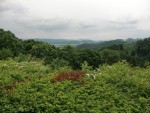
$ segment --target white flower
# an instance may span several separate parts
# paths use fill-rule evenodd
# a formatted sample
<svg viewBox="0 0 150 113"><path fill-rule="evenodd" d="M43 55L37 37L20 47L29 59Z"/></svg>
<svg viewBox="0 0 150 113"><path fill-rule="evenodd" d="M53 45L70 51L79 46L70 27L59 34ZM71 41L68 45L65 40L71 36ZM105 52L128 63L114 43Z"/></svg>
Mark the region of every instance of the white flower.
<svg viewBox="0 0 150 113"><path fill-rule="evenodd" d="M90 74L85 74L89 77L90 77Z"/></svg>
<svg viewBox="0 0 150 113"><path fill-rule="evenodd" d="M93 75L93 79L96 79L96 77L97 76Z"/></svg>
<svg viewBox="0 0 150 113"><path fill-rule="evenodd" d="M85 74L89 77L88 78L96 79L96 76L93 74Z"/></svg>
<svg viewBox="0 0 150 113"><path fill-rule="evenodd" d="M100 69L96 68L97 71L100 71Z"/></svg>

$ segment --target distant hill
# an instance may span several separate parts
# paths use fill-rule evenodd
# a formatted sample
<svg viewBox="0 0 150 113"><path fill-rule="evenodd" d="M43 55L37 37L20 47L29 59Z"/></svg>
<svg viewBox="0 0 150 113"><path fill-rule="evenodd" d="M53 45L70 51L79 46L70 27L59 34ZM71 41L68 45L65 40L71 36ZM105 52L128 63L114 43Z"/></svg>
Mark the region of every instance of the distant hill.
<svg viewBox="0 0 150 113"><path fill-rule="evenodd" d="M125 40L128 44L133 43L134 43L139 40L142 40L139 38L135 39L131 38L129 38Z"/></svg>
<svg viewBox="0 0 150 113"><path fill-rule="evenodd" d="M85 39L80 40L82 39L78 40L64 39L47 39L37 38L33 40L45 42L49 44L56 45L54 46L61 45L77 45L85 43L94 43L94 41Z"/></svg>
<svg viewBox="0 0 150 113"><path fill-rule="evenodd" d="M114 45L126 44L130 44L135 42L138 40L136 39L129 38L125 40L121 39L119 39L107 41L103 41L90 43L86 43L78 45L77 48L88 48L95 49L99 48L106 47Z"/></svg>
<svg viewBox="0 0 150 113"><path fill-rule="evenodd" d="M47 38L43 39L41 38L37 38L33 40L45 42L49 44L54 45L58 47L60 47L66 45L72 45L77 47L78 48L89 48L93 49L98 48L106 47L114 45L125 44L131 44L137 41L139 39L135 39L129 38L125 40L121 39L120 39L105 41L97 41L97 42L92 40L84 39L70 40L72 39L45 39Z"/></svg>
<svg viewBox="0 0 150 113"><path fill-rule="evenodd" d="M100 48L109 46L114 45L123 44L126 42L121 39L117 39L117 40L106 41L93 43L86 43L78 45L77 48L94 48L92 49L96 48Z"/></svg>

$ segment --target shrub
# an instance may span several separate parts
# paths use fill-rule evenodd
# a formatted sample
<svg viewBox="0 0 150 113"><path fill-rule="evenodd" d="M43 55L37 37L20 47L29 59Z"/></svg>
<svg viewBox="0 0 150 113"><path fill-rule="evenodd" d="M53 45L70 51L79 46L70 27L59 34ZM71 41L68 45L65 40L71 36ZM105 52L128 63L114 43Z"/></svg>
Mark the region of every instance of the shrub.
<svg viewBox="0 0 150 113"><path fill-rule="evenodd" d="M89 66L88 62L87 61L83 61L85 62L81 64L81 66L82 70L87 72L91 70L92 70L92 66Z"/></svg>
<svg viewBox="0 0 150 113"><path fill-rule="evenodd" d="M19 62L26 61L30 61L31 59L31 55L27 55L21 54L17 57L15 57L15 60Z"/></svg>
<svg viewBox="0 0 150 113"><path fill-rule="evenodd" d="M68 66L69 66L69 62L64 60L65 59L61 59L55 58L57 59L53 59L51 63L52 70L53 69L57 69L61 67Z"/></svg>
<svg viewBox="0 0 150 113"><path fill-rule="evenodd" d="M81 80L81 79L85 73L85 71L74 71L70 72L63 72L61 73L57 76L52 79L52 82L56 83L54 82L60 82L66 80L78 81Z"/></svg>
<svg viewBox="0 0 150 113"><path fill-rule="evenodd" d="M0 50L0 60L5 60L10 57L13 57L13 54L11 50L10 49L6 49L2 48L4 49Z"/></svg>

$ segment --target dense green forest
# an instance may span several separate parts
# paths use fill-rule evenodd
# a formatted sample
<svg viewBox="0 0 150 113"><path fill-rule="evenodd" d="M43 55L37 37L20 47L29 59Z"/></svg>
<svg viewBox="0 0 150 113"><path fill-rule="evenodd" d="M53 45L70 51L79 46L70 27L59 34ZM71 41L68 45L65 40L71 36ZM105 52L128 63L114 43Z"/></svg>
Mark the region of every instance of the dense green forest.
<svg viewBox="0 0 150 113"><path fill-rule="evenodd" d="M32 39L26 40L22 40L18 38L12 33L9 31L5 31L2 29L0 29L0 60L5 59L12 57L13 58L18 56L23 57L22 61L26 55L30 55L31 57L43 59L45 64L50 64L54 62L55 64L60 65L67 64L73 68L74 69L81 69L80 65L85 61L86 61L94 68L96 68L103 64L110 64L110 65L119 61L126 60L130 65L135 66L145 67L149 65L150 63L150 38L147 38L143 40L139 40L135 43L131 44L124 44L124 42L120 40L114 41L108 41L103 44L107 45L108 46L95 49L86 49L86 47L82 49L81 49L67 45L61 48L50 45L47 43L42 42L33 40ZM115 44L115 45L112 44L116 43Z"/></svg>
<svg viewBox="0 0 150 113"><path fill-rule="evenodd" d="M150 42L150 38L146 38L142 40L138 40L137 42L128 44L124 43L112 45L95 49L73 47L69 45L60 48L40 41L36 41L31 39L27 40L22 40L18 38L11 32L0 28L0 113L60 113L58 112L67 113L75 112L80 113L108 113L112 112L117 113L117 112L138 113L150 113Z"/></svg>

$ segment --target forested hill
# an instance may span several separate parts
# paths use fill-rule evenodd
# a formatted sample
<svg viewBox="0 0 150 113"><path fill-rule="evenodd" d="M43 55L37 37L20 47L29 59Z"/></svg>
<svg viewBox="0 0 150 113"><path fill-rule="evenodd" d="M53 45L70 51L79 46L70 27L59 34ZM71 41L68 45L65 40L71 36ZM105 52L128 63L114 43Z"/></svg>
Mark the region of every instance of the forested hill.
<svg viewBox="0 0 150 113"><path fill-rule="evenodd" d="M61 48L57 47L54 46L47 43L42 42L33 40L32 39L28 40L22 40L16 37L12 32L3 30L4 29L0 29L0 60L4 60L8 58L14 58L20 56L20 60L26 59L26 55L30 55L31 57L38 58L43 60L45 64L51 64L52 62L55 64L62 65L66 64L70 66L75 69L80 69L83 62L86 61L94 68L96 68L100 66L98 65L108 64L112 64L122 60L125 60L133 66L138 66L145 67L150 65L150 38L142 39L144 40L139 40L135 43L130 45L124 45L125 42L121 40L109 41L101 44L106 45L108 46L98 49L93 49L95 50L89 49L80 49L67 45ZM120 45L115 45L118 44Z"/></svg>
<svg viewBox="0 0 150 113"><path fill-rule="evenodd" d="M140 40L133 44L129 45L119 44L121 45L113 45L99 49L80 49L67 45L61 48L43 42L32 40L22 40L18 38L11 32L0 29L0 113L73 113L71 112L80 113L118 113L122 112L131 113L150 113L149 101L150 99L150 55L150 38Z"/></svg>
<svg viewBox="0 0 150 113"><path fill-rule="evenodd" d="M54 45L58 47L62 47L66 45L70 45L75 46L78 48L83 48L98 49L104 47L106 47L114 45L127 44L131 44L137 41L137 39L127 38L129 39L124 40L120 39L105 41L96 41L85 39L78 39L74 40L68 39L47 39L37 38L33 40L38 41L44 42L49 44Z"/></svg>
<svg viewBox="0 0 150 113"><path fill-rule="evenodd" d="M108 47L114 45L126 44L130 44L135 42L138 40L136 39L128 38L127 40L117 39L116 40L104 41L92 43L86 43L78 45L77 48L86 48L95 49L99 49L104 47Z"/></svg>

